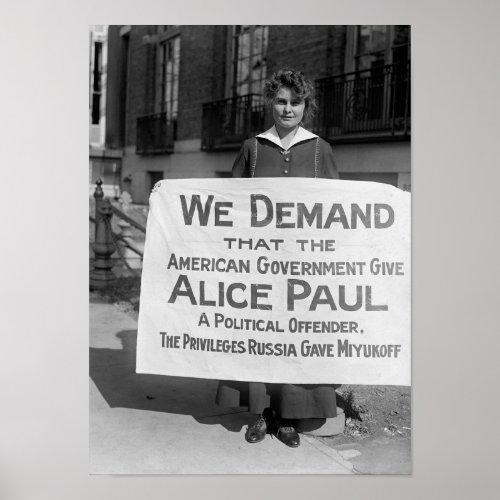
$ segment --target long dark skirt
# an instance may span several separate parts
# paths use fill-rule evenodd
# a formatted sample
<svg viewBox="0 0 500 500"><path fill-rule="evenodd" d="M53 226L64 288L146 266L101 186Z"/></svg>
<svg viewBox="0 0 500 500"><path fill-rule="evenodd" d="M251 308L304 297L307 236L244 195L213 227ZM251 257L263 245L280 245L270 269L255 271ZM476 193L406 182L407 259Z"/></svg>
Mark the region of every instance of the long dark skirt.
<svg viewBox="0 0 500 500"><path fill-rule="evenodd" d="M337 415L336 406L336 395L335 388L339 386L321 384L311 385L274 384L253 382L220 381L216 398L216 404L227 407L248 407L249 412L259 414L267 407L273 408L280 417L288 419L333 418Z"/></svg>

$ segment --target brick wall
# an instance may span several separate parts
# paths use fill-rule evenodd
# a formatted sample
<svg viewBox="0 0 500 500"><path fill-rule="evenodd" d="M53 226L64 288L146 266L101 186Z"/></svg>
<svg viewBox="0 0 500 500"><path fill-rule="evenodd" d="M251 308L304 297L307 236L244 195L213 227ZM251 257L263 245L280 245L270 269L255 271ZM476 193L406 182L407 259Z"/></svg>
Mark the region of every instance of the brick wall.
<svg viewBox="0 0 500 500"><path fill-rule="evenodd" d="M172 27L172 32L180 34L181 42L179 92L179 110L177 140L196 139L201 137L202 103L225 98L227 42L229 26L202 25L196 26L183 25L178 27ZM271 25L269 29L269 37L267 59L268 76L274 71L286 65L301 70L311 80L343 72L344 65L346 26L292 26ZM147 38L147 36L156 35L159 30L157 26L132 26L129 35L129 53L127 78L126 117L126 145L134 145L136 140L136 117L155 112L155 96L157 81L157 44L154 38Z"/></svg>
<svg viewBox="0 0 500 500"><path fill-rule="evenodd" d="M228 26L214 26L213 61L212 84L212 94L213 100L223 99L226 97L225 92L227 73L226 60L228 45L228 34L230 27Z"/></svg>
<svg viewBox="0 0 500 500"><path fill-rule="evenodd" d="M209 25L211 26L182 26L180 30L181 36L181 54L180 67L178 140L201 138L202 116L202 104L214 100L223 98L225 74L225 37L226 27Z"/></svg>
<svg viewBox="0 0 500 500"><path fill-rule="evenodd" d="M115 25L110 25L108 31L108 42L106 96L106 121L105 140L106 148L117 149L123 147L123 136L121 126L121 88L122 84L121 80L122 64L121 55L122 43L119 33L119 26Z"/></svg>
<svg viewBox="0 0 500 500"><path fill-rule="evenodd" d="M343 25L336 25L329 27L329 32L327 46L327 76L344 73L345 63L346 40L347 26Z"/></svg>
<svg viewBox="0 0 500 500"><path fill-rule="evenodd" d="M127 111L126 124L126 145L133 145L136 141L136 123L137 117L154 112L155 64L156 47L154 42L148 41L147 37L155 34L156 26L133 26L130 32L127 84L127 90L126 107Z"/></svg>
<svg viewBox="0 0 500 500"><path fill-rule="evenodd" d="M282 25L284 26L272 25L269 29L268 58L267 56L268 75L280 68L286 67L290 67L304 72L307 78L312 80L326 76L328 76L328 57L327 47L329 35L329 26L294 26Z"/></svg>

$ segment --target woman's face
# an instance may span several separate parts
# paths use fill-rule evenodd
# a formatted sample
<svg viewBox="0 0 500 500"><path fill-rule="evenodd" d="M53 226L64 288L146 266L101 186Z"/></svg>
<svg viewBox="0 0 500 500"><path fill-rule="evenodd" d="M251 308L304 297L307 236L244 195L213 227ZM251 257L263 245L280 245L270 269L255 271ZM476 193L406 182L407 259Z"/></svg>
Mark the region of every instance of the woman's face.
<svg viewBox="0 0 500 500"><path fill-rule="evenodd" d="M287 87L282 87L278 92L273 102L273 117L277 129L286 132L298 126L301 122L303 117L305 106L304 100L298 97L296 93L291 89Z"/></svg>

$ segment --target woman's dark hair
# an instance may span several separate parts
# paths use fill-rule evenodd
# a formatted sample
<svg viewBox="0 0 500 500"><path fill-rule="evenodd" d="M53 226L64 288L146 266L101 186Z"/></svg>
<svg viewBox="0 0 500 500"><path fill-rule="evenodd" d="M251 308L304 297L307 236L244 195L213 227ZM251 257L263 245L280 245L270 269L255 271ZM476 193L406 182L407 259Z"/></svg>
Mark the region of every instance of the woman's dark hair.
<svg viewBox="0 0 500 500"><path fill-rule="evenodd" d="M312 83L306 79L303 73L292 69L287 68L279 70L272 75L270 79L264 83L263 93L266 104L271 105L280 89L286 87L294 91L297 96L305 102L303 121L307 122L313 117L318 107L315 101L314 94L314 87Z"/></svg>

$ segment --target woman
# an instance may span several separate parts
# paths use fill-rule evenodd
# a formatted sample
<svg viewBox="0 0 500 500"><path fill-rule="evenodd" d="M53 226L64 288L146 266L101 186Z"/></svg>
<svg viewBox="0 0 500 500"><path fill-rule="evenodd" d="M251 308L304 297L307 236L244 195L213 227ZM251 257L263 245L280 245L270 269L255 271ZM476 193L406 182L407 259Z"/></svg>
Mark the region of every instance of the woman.
<svg viewBox="0 0 500 500"><path fill-rule="evenodd" d="M276 72L264 85L264 99L271 108L274 121L273 127L265 132L245 141L235 161L232 172L233 177L307 177L338 178L331 148L327 142L302 127L302 122L310 119L315 111L314 88L301 72L287 69ZM318 427L328 418L336 417L336 396L334 385L306 385L247 382L221 381L217 392L217 404L224 406L249 406L249 412L259 415L244 436L249 443L261 442L268 432L274 433L283 443L291 447L299 447L300 441L296 428L301 419L318 419Z"/></svg>

